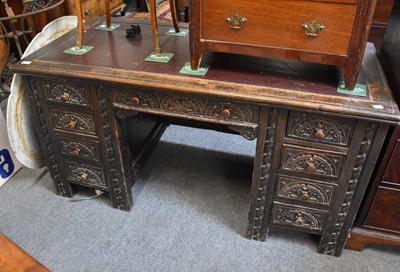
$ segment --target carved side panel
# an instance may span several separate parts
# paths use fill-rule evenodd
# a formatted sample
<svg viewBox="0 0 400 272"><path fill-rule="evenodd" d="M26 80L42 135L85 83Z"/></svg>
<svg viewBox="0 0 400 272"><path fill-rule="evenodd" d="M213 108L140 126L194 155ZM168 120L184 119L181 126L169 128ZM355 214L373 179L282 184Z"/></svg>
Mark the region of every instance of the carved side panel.
<svg viewBox="0 0 400 272"><path fill-rule="evenodd" d="M101 168L94 167L90 166L85 166L69 162L66 162L67 178L73 182L81 184L88 185L104 189L108 188L106 186L104 174Z"/></svg>
<svg viewBox="0 0 400 272"><path fill-rule="evenodd" d="M290 199L300 200L305 202L316 203L327 205L331 204L330 203L334 187L329 185L303 180L298 178L296 179L286 177L278 176L277 196L285 198Z"/></svg>
<svg viewBox="0 0 400 272"><path fill-rule="evenodd" d="M273 223L283 225L288 225L293 226L299 228L310 230L314 232L317 231L322 231L327 219L327 212L321 210L309 209L274 203L273 214Z"/></svg>
<svg viewBox="0 0 400 272"><path fill-rule="evenodd" d="M265 206L267 194L267 187L270 176L272 160L273 158L273 151L275 143L278 118L278 109L270 109L269 112L265 143L264 147L263 154L260 179L258 188L257 193L254 197L256 197L256 202L254 206L254 210L249 213L254 212L254 218L250 218L249 221L254 223L248 226L247 237L254 240L264 240L266 235L263 231L263 224L265 213Z"/></svg>
<svg viewBox="0 0 400 272"><path fill-rule="evenodd" d="M47 99L53 101L71 104L86 106L90 106L90 102L88 92L89 88L88 88L87 84L81 84L73 83L62 81L45 80L45 86Z"/></svg>
<svg viewBox="0 0 400 272"><path fill-rule="evenodd" d="M75 157L77 157L94 161L99 161L100 159L100 154L99 147L97 142L93 142L80 140L75 140L67 138L62 137L58 137L60 138L61 148L61 153L67 155Z"/></svg>
<svg viewBox="0 0 400 272"><path fill-rule="evenodd" d="M354 199L354 195L357 189L358 184L366 162L368 158L376 131L377 125L373 124L369 124L366 129L357 158L345 195L345 197L340 207L339 215L335 224L334 230L329 240L328 245L324 253L330 255L334 255L340 235L343 232L344 224L347 218L348 212Z"/></svg>
<svg viewBox="0 0 400 272"><path fill-rule="evenodd" d="M46 122L43 111L43 105L40 103L38 90L37 85L35 79L28 77L29 84L32 94L33 101L40 125L41 132L43 139L42 147L48 155L47 163L48 167L56 188L56 193L62 196L70 197L73 193L71 188L68 182L64 182L61 176L59 166L56 160L56 157L54 151L55 150L50 139L49 129L51 129L51 125L46 124Z"/></svg>
<svg viewBox="0 0 400 272"><path fill-rule="evenodd" d="M117 153L114 149L114 140L112 132L110 125L110 118L114 118L114 116L109 114L107 107L106 97L104 96L101 85L97 91L97 95L99 100L99 107L102 123L103 121L103 129L106 146L105 145L107 156L108 154L107 162L109 169L111 178L108 182L108 187L113 204L114 207L128 212L131 208L131 197L128 190L131 190L127 183L128 182L126 178L120 178L123 174L116 160Z"/></svg>
<svg viewBox="0 0 400 272"><path fill-rule="evenodd" d="M283 151L282 162L282 168L287 170L299 172L304 172L310 174L333 177L337 178L339 176L341 163L342 163L343 157L339 155L330 154L322 152L306 151L294 148L285 147Z"/></svg>
<svg viewBox="0 0 400 272"><path fill-rule="evenodd" d="M186 95L163 92L134 90L115 90L114 92L113 103L122 104L138 111L165 112L172 114L205 119L203 118L243 123L256 123L258 111L256 106L241 104L237 104L223 101L207 99L207 98L190 95Z"/></svg>
<svg viewBox="0 0 400 272"><path fill-rule="evenodd" d="M320 116L315 116L311 114L296 112L291 112L289 117L287 131L287 137L332 144L343 146L347 146L354 127L354 121L342 119L338 119L324 118Z"/></svg>
<svg viewBox="0 0 400 272"><path fill-rule="evenodd" d="M60 129L65 130L82 133L96 135L95 127L92 115L80 113L67 112L58 110L51 109L51 116L53 121L54 127Z"/></svg>

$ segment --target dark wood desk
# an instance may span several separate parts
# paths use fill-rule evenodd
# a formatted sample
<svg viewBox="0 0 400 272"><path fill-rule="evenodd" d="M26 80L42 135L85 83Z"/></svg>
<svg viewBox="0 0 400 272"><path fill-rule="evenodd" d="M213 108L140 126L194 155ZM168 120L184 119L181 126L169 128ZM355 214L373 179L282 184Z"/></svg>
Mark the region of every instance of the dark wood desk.
<svg viewBox="0 0 400 272"><path fill-rule="evenodd" d="M257 139L246 238L265 241L270 226L278 226L322 235L317 252L339 256L359 206L388 127L399 122L399 111L391 96L372 47L368 45L359 82L369 85L366 97L337 93L338 68L323 65L225 54L209 53L203 61L212 65L206 76L183 75L178 72L189 59L188 38L160 36L164 51L176 53L168 65L143 61L153 48L150 25L142 25L142 35L134 40L125 38L125 30L132 22L126 22L112 32L94 31L101 19L86 22L85 44L94 46L93 50L82 56L67 55L62 52L74 44L76 35L74 31L26 58L27 64L16 64L14 70L23 75L33 112L36 116L38 131L48 166L59 195L72 196L74 185L98 188L109 192L114 207L129 211L132 205L131 187L137 174L168 123L177 121L241 134L247 139Z"/></svg>

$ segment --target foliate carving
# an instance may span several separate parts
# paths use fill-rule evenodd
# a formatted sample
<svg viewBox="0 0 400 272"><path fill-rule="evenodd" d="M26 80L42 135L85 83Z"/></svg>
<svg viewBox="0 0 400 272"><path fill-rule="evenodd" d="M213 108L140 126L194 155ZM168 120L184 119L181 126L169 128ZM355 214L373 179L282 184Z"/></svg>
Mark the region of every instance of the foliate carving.
<svg viewBox="0 0 400 272"><path fill-rule="evenodd" d="M328 205L330 202L333 190L333 186L319 184L298 180L284 178L280 177L278 186L278 190L277 194L278 196L292 199L297 199L303 201L324 204Z"/></svg>
<svg viewBox="0 0 400 272"><path fill-rule="evenodd" d="M102 92L102 87L99 87L97 93L99 100L99 106L101 117L103 124L103 128L104 136L106 144L106 150L108 157L108 163L111 175L111 179L108 183L108 188L113 199L112 199L114 207L115 207L121 210L129 211L130 209L129 203L127 203L128 195L127 190L130 190L124 180L119 178L120 174L119 169L115 157L114 146L114 142L110 125L109 118L113 118L115 117L110 117L107 108L106 99Z"/></svg>
<svg viewBox="0 0 400 272"><path fill-rule="evenodd" d="M340 211L333 231L324 254L334 255L337 245L337 243L343 231L345 221L347 218L348 212L354 199L354 193L355 193L362 173L369 155L373 141L376 132L377 126L376 124L369 124L366 128L365 132L355 164L353 170L345 195L345 197L340 207Z"/></svg>
<svg viewBox="0 0 400 272"><path fill-rule="evenodd" d="M56 110L51 110L52 119L56 128L90 134L95 134L95 128L93 118L91 115L78 113L67 112Z"/></svg>
<svg viewBox="0 0 400 272"><path fill-rule="evenodd" d="M286 206L275 204L273 211L273 222L278 224L289 225L297 227L304 228L312 230L322 230L326 220L327 215L326 212L321 211L311 210Z"/></svg>
<svg viewBox="0 0 400 272"><path fill-rule="evenodd" d="M89 106L90 104L88 93L88 86L83 84L82 85L69 83L62 81L46 81L45 84L46 94L48 99L51 100L65 103Z"/></svg>
<svg viewBox="0 0 400 272"><path fill-rule="evenodd" d="M219 120L225 120L233 122L248 123L256 123L257 107L251 105L239 104L228 102L206 99L208 98L163 92L132 90L114 90L114 103L120 103L124 105L129 106L137 110L141 109L145 111L149 110L153 112L155 111L159 111L183 115L202 119L207 118Z"/></svg>
<svg viewBox="0 0 400 272"><path fill-rule="evenodd" d="M180 95L166 94L161 98L159 108L166 111L170 112L179 113L198 116L204 115L204 112L202 108L202 100L194 97Z"/></svg>
<svg viewBox="0 0 400 272"><path fill-rule="evenodd" d="M340 171L340 167L342 160L342 156L335 155L331 154L326 154L313 152L309 152L290 148L285 148L283 152L282 163L282 168L288 170L304 172L325 176L338 177Z"/></svg>
<svg viewBox="0 0 400 272"><path fill-rule="evenodd" d="M64 138L62 138L61 140L60 138L61 146L61 152L64 154L71 156L97 161L99 161L100 157L100 154L98 144L93 142L81 141L77 141Z"/></svg>
<svg viewBox="0 0 400 272"><path fill-rule="evenodd" d="M48 159L47 159L49 171L55 184L57 194L64 196L72 196L72 191L68 183L64 183L62 179L54 151L55 150L50 139L49 132L48 128L50 127L46 123L43 111L43 107L40 102L37 86L35 79L29 77L29 83L32 94L34 105L38 118L43 136L44 146L42 146L46 151L48 155Z"/></svg>
<svg viewBox="0 0 400 272"><path fill-rule="evenodd" d="M248 237L254 240L264 240L267 233L263 233L263 221L265 213L265 204L267 191L267 187L270 175L273 154L273 150L275 142L276 136L276 131L278 119L278 110L274 109L270 109L269 112L265 143L263 152L262 165L260 179L256 196L256 202L254 206L255 211L251 211L250 212L251 215L254 212L254 218L249 218L249 222L253 223L248 225L247 236Z"/></svg>
<svg viewBox="0 0 400 272"><path fill-rule="evenodd" d="M258 130L257 129L256 127L246 127L230 125L228 127L229 129L239 133L241 135L246 139L248 140L252 140L256 139Z"/></svg>
<svg viewBox="0 0 400 272"><path fill-rule="evenodd" d="M99 186L102 188L105 187L105 181L103 172L101 169L93 167L85 166L78 165L70 163L66 163L67 172L68 178L69 179L74 182L84 184Z"/></svg>
<svg viewBox="0 0 400 272"><path fill-rule="evenodd" d="M352 130L353 125L353 121L341 120L336 120L321 118L320 116L316 116L297 112L291 112L289 119L287 132L287 136L290 137L309 140L327 143L344 146L348 145Z"/></svg>

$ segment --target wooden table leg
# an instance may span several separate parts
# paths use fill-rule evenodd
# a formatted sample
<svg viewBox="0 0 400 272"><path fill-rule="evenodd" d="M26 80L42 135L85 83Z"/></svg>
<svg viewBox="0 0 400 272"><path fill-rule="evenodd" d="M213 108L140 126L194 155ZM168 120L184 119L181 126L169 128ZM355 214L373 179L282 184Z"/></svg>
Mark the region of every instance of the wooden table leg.
<svg viewBox="0 0 400 272"><path fill-rule="evenodd" d="M111 25L111 13L110 4L110 0L103 0L105 1L105 5L106 21L106 25L108 29Z"/></svg>
<svg viewBox="0 0 400 272"><path fill-rule="evenodd" d="M75 0L76 10L77 15L78 19L78 25L77 27L78 31L78 35L76 45L76 49L80 49L82 48L83 34L83 18L82 11L81 0Z"/></svg>
<svg viewBox="0 0 400 272"><path fill-rule="evenodd" d="M173 26L174 26L175 32L179 33L180 32L178 24L178 20L176 10L176 1L174 0L169 0L171 16L172 16Z"/></svg>
<svg viewBox="0 0 400 272"><path fill-rule="evenodd" d="M154 49L155 53L157 56L161 56L161 51L159 38L157 24L156 4L156 0L150 0L149 7L150 18L151 22L153 38Z"/></svg>

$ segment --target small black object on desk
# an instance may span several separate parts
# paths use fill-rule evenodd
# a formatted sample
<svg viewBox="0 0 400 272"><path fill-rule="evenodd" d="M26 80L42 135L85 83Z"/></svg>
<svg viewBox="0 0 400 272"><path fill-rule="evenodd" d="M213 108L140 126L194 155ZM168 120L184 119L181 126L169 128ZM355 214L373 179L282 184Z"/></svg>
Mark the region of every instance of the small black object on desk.
<svg viewBox="0 0 400 272"><path fill-rule="evenodd" d="M126 29L126 37L136 37L140 35L141 33L141 29L140 25L131 25L130 28Z"/></svg>

